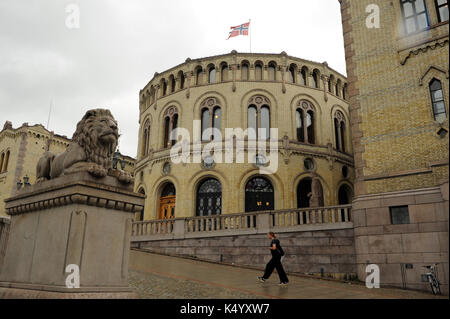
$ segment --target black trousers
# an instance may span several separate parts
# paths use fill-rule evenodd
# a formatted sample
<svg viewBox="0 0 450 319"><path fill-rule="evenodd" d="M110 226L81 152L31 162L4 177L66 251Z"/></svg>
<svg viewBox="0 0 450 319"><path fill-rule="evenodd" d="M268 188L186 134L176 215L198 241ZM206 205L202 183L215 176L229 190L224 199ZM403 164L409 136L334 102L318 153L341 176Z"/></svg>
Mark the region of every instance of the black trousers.
<svg viewBox="0 0 450 319"><path fill-rule="evenodd" d="M269 279L275 268L276 269L280 279L280 282L287 282L289 281L287 276L281 263L281 257L272 257L272 258L268 263L266 266L264 275L263 276L264 279Z"/></svg>

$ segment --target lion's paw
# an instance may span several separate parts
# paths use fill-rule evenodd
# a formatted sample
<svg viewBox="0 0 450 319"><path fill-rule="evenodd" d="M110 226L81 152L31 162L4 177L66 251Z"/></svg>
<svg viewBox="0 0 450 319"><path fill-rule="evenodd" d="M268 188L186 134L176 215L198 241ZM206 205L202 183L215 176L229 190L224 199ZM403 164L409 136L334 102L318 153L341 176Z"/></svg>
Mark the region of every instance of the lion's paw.
<svg viewBox="0 0 450 319"><path fill-rule="evenodd" d="M104 167L97 164L93 164L93 165L89 167L88 172L92 175L96 177L104 177L107 175L107 171Z"/></svg>
<svg viewBox="0 0 450 319"><path fill-rule="evenodd" d="M126 184L130 184L134 180L133 176L129 173L124 171L120 171L120 172L117 177L118 180L122 183Z"/></svg>

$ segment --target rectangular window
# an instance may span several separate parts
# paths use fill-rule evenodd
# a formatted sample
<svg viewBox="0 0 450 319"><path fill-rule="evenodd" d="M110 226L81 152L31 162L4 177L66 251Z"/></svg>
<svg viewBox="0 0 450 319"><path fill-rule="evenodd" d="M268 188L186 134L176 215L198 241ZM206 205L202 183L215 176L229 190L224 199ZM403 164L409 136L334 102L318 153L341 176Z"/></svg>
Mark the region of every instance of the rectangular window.
<svg viewBox="0 0 450 319"><path fill-rule="evenodd" d="M449 20L449 19L448 0L435 0L436 9L437 11L438 21L440 22L444 22Z"/></svg>
<svg viewBox="0 0 450 319"><path fill-rule="evenodd" d="M398 224L408 224L410 223L408 206L397 206L395 207L390 207L390 210L391 224L395 225Z"/></svg>
<svg viewBox="0 0 450 319"><path fill-rule="evenodd" d="M429 28L429 23L428 16L425 3L425 0L400 0L401 2L402 12L405 30L406 34L414 33Z"/></svg>

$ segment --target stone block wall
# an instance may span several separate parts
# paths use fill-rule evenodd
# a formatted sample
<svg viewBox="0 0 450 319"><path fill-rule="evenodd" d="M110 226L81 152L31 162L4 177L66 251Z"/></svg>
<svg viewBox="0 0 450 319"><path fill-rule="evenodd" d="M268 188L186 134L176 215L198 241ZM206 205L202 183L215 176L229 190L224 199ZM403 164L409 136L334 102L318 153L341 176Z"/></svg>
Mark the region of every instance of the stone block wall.
<svg viewBox="0 0 450 319"><path fill-rule="evenodd" d="M7 218L0 217L0 274L2 269L3 261L5 256L7 243L8 241L10 225L10 220Z"/></svg>
<svg viewBox="0 0 450 319"><path fill-rule="evenodd" d="M449 220L448 191L448 182L440 188L433 188L361 197L355 201L353 212L357 268L358 276L361 280L366 277L365 270L366 264L377 264L380 268L380 284L418 290L430 291L429 283L422 281L421 275L425 273L423 266L438 263L438 278L441 284L441 291L448 296L448 288L449 266L448 260L449 242L448 224ZM389 206L408 206L409 212L409 224L391 225Z"/></svg>
<svg viewBox="0 0 450 319"><path fill-rule="evenodd" d="M354 278L356 274L356 262L353 229L342 229L338 230L309 231L286 233L279 234L279 238L286 255L283 261L286 272L315 274L320 275L321 271L327 276L340 279L347 279ZM145 249L151 252L186 257L192 257L204 260L253 267L263 270L271 255L269 248L270 242L265 234L256 234L252 235L244 235L190 239L179 239L159 241L135 242L132 247Z"/></svg>

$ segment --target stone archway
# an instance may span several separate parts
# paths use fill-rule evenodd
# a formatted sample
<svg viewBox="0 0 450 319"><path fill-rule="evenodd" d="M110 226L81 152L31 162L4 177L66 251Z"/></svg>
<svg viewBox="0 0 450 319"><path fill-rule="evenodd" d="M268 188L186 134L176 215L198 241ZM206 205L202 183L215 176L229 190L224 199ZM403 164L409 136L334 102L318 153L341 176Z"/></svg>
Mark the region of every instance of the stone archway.
<svg viewBox="0 0 450 319"><path fill-rule="evenodd" d="M175 218L176 191L174 184L170 182L169 182L164 185L164 186L161 192L161 195L159 200L158 219L171 219Z"/></svg>
<svg viewBox="0 0 450 319"><path fill-rule="evenodd" d="M245 212L263 211L274 210L275 205L274 198L274 189L272 184L269 180L261 176L257 176L250 179L247 183L245 187Z"/></svg>

